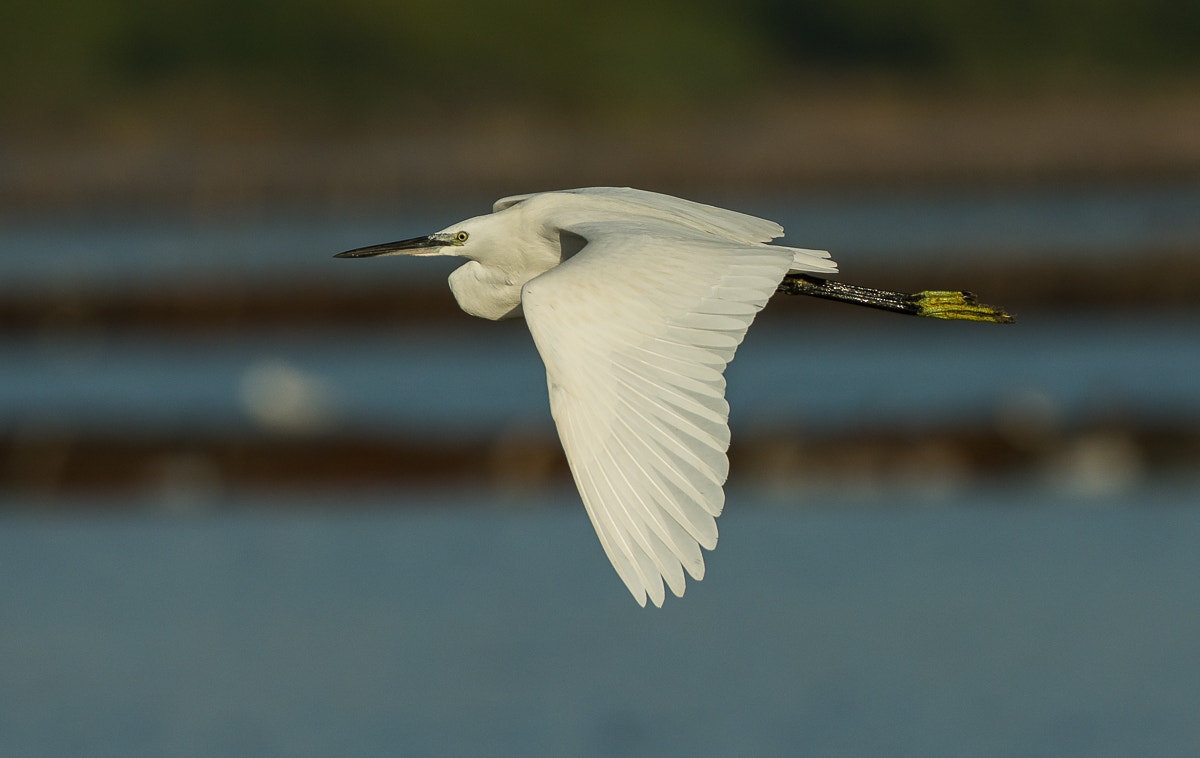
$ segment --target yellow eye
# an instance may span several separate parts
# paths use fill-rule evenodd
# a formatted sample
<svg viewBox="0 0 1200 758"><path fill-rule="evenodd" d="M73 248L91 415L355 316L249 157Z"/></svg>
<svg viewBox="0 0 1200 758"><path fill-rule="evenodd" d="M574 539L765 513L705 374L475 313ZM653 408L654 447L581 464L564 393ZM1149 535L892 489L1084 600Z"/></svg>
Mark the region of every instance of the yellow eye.
<svg viewBox="0 0 1200 758"><path fill-rule="evenodd" d="M458 231L454 236L454 241L458 244L462 244L468 239L469 235L466 231Z"/></svg>

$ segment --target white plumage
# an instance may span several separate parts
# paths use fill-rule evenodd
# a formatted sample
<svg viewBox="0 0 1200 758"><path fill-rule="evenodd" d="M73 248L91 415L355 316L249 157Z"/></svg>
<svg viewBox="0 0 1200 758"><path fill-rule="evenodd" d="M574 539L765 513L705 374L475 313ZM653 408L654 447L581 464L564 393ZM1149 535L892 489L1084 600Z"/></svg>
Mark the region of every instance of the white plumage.
<svg viewBox="0 0 1200 758"><path fill-rule="evenodd" d="M636 600L662 606L666 586L679 597L685 589L684 571L698 581L705 575L701 549L714 549L718 534L715 518L723 511L729 437L724 371L753 320L788 272L836 272L827 252L765 244L784 233L775 222L660 194L622 188L590 188L515 196L497 201L491 214L469 219L430 236L349 251L343 257L401 254L459 256L469 260L449 277L458 304L468 313L492 319L524 315L546 368L551 410L580 495L607 556Z"/></svg>

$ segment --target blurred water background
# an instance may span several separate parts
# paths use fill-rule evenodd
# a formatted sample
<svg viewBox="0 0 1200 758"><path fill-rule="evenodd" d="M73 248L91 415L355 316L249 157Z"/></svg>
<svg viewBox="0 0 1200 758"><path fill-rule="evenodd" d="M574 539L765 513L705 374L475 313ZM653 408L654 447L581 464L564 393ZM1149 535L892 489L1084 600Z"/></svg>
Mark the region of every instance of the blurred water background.
<svg viewBox="0 0 1200 758"><path fill-rule="evenodd" d="M1200 212L1200 22L1194 3L1111 0L1088 9L1051 1L1015 14L1005 3L874 2L624 2L603 11L543 2L159 3L60 0L23 7L0 30L0 564L0 755L935 755L1182 756L1200 753ZM780 296L762 313L727 373L733 437L727 509L706 578L660 610L638 610L606 562L574 491L549 417L543 369L522 322L483 323L459 312L444 282L452 260L332 260L339 250L426 233L487 210L501 194L607 183L661 190L779 220L797 245L831 249L846 281L896 289L967 288L1017 314L1016 326L935 322Z"/></svg>

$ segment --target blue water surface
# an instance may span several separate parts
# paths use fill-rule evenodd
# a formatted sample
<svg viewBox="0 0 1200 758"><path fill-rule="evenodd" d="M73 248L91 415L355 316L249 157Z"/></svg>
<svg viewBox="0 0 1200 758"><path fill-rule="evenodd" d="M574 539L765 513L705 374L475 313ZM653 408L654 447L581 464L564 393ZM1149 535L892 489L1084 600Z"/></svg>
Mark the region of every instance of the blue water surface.
<svg viewBox="0 0 1200 758"><path fill-rule="evenodd" d="M1005 492L971 492L957 509L855 507L778 511L731 498L719 548L708 556L708 576L660 609L639 609L610 569L579 506L505 511L402 494L386 499L407 509L349 509L342 501L314 501L300 511L264 509L266 499L187 519L138 512L115 517L56 519L10 512L0 523L0 754L33 758L66 756L667 755L1079 756L1193 756L1200 750L1200 509L1181 506L1174 492L1143 491L1093 509Z"/></svg>
<svg viewBox="0 0 1200 758"><path fill-rule="evenodd" d="M311 280L316 277L343 282L386 282L398 288L436 284L454 264L444 260L408 260L401 266L364 266L330 259L334 252L434 232L454 222L491 211L491 201L465 200L452 204L409 203L386 213L355 214L341 210L284 208L263 215L211 219L114 213L29 218L0 216L0 294L74 290L115 293L156 285L234 282L256 288ZM844 271L866 277L876 265L928 265L946 260L983 260L1020 267L1035 260L1134 265L1148 251L1179 250L1200 241L1200 184L1186 183L1139 186L1064 185L1030 188L835 194L733 198L694 195L689 199L721 205L781 222L791 245L829 249Z"/></svg>
<svg viewBox="0 0 1200 758"><path fill-rule="evenodd" d="M296 392L296 413L310 413L318 430L446 441L487 439L517 427L553 434L542 362L523 323L470 320L465 328L449 331L365 327L357 330L253 331L230 336L139 332L75 337L48 342L33 334L1 338L0 430L59 428L124 434L223 433L261 425L249 386L262 377L271 393ZM987 426L1010 408L1034 400L1054 424L1106 423L1188 425L1200 422L1200 316L1191 313L1143 315L1122 313L1027 314L1014 326L913 319L881 313L845 320L784 319L753 326L727 373L732 426L737 434L770 431L818 433L859 428Z"/></svg>

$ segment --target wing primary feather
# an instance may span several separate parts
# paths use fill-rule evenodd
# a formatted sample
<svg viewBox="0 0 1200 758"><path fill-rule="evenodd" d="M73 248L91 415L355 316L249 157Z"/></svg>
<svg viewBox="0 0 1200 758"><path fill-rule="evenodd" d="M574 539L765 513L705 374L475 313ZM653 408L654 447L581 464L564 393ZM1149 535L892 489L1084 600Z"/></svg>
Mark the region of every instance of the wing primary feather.
<svg viewBox="0 0 1200 758"><path fill-rule="evenodd" d="M644 513L650 525L670 551L676 560L686 565L700 556L698 542L707 535L704 529L697 529L695 534L688 528L692 522L678 505L658 483L655 476L643 466L634 450L622 443L622 447L628 455L628 469L610 455L610 460L623 481L626 489L643 507L642 511L625 511L637 522L639 513ZM631 477L631 473L635 474L645 488L645 495ZM715 538L715 521L709 517L708 521L712 524Z"/></svg>
<svg viewBox="0 0 1200 758"><path fill-rule="evenodd" d="M716 545L717 531L715 519L702 507L700 511L703 516L696 516L688 513L681 503L685 501L698 502L694 499L687 497L676 487L674 492L669 491L661 477L648 470L643 461L655 455L645 443L635 436L634 438L640 445L642 455L635 455L633 459L637 467L645 474L647 483L652 487L656 502L678 522L697 545L711 550ZM661 463L667 464L663 459L657 458ZM627 424L622 424L631 432Z"/></svg>
<svg viewBox="0 0 1200 758"><path fill-rule="evenodd" d="M660 379L658 386L673 398L677 406L711 422L722 424L728 420L728 405L723 396L723 387L704 383L687 376L673 372L657 364L637 355L630 355L628 360L637 364L645 376L652 376ZM715 404L702 402L697 396L715 400ZM623 366L626 370L637 373L632 366ZM717 390L717 395L712 394L713 389Z"/></svg>
<svg viewBox="0 0 1200 758"><path fill-rule="evenodd" d="M692 471L706 479L719 489L723 485L726 473L723 466L714 469L712 462L706 460L689 446L665 433L644 414L631 406L627 406L644 424L640 433L657 441L665 453L671 455L682 464L687 465ZM724 452L711 448L721 460L726 460Z"/></svg>
<svg viewBox="0 0 1200 758"><path fill-rule="evenodd" d="M662 582L665 577L677 596L682 594L682 569L667 544L645 529L647 525L630 510L626 502L628 496L641 500L636 490L627 487L623 494L608 467L603 462L606 456L616 474L620 474L620 466L609 449L604 449L600 457L590 459L594 465L572 465L583 499L606 553L635 598L639 598L639 593L635 588L639 586L656 606L661 606L665 597ZM615 558L614 553L620 554L622 561Z"/></svg>
<svg viewBox="0 0 1200 758"><path fill-rule="evenodd" d="M654 593L650 579L644 573L637 559L637 553L629 547L627 539L620 529L619 523L608 510L608 506L599 497L593 474L588 468L572 466L572 471L575 476L583 501L606 554L619 575L640 605L645 606L647 593L653 601ZM655 603L661 607L661 599Z"/></svg>
<svg viewBox="0 0 1200 758"><path fill-rule="evenodd" d="M605 449L608 465L601 465L601 472L614 495L614 500L621 509L627 529L653 564L662 580L666 580L668 586L676 596L682 596L684 581L682 567L672 548L668 528L658 516L657 509L651 506L630 482L621 465L610 449ZM641 506L640 511L630 507L636 504ZM631 501L627 504L626 497Z"/></svg>
<svg viewBox="0 0 1200 758"><path fill-rule="evenodd" d="M630 355L648 355L649 359L643 357L639 360L658 366L664 371L668 371L674 376L685 378L709 390L713 390L723 398L725 387L723 371L706 364L684 360L676 356L657 350L652 350L644 344L630 350ZM707 392L697 389L697 393Z"/></svg>
<svg viewBox="0 0 1200 758"><path fill-rule="evenodd" d="M651 445L649 440L637 437L645 446L646 452L662 465L656 467L675 488L679 490L685 499L701 504L706 512L714 517L720 514L724 502L721 484L708 472L698 472L698 478L708 481L707 493L701 490L700 485L704 483L687 476L685 470L696 470L693 466L673 455L670 450L657 444ZM631 434L638 435L625 419L618 419L618 423L625 425Z"/></svg>
<svg viewBox="0 0 1200 758"><path fill-rule="evenodd" d="M700 427L680 413L677 409L664 404L649 396L634 384L623 378L617 376L617 381L632 394L642 399L649 407L661 411L656 416L665 422L670 420L673 429L686 433L693 440L717 452L724 453L727 448L718 437ZM635 411L631 405L630 409L649 424L653 424L654 419L647 418L646 414Z"/></svg>

